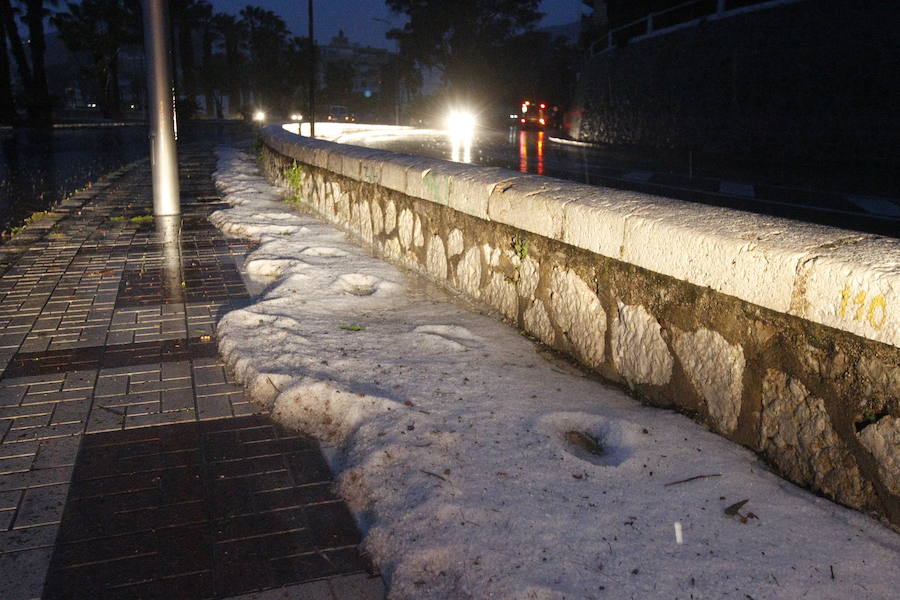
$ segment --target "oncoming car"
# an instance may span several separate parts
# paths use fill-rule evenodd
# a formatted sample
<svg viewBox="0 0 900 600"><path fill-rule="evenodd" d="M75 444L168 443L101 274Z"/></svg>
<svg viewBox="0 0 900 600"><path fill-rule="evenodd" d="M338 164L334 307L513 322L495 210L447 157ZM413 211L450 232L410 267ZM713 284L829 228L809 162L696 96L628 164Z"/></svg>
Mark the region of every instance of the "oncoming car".
<svg viewBox="0 0 900 600"><path fill-rule="evenodd" d="M330 106L325 119L332 122L356 122L357 119L355 114L350 112L346 106L336 105Z"/></svg>
<svg viewBox="0 0 900 600"><path fill-rule="evenodd" d="M519 127L522 129L545 129L549 124L548 104L541 102L533 102L526 100L521 103L521 112L518 117L519 121Z"/></svg>

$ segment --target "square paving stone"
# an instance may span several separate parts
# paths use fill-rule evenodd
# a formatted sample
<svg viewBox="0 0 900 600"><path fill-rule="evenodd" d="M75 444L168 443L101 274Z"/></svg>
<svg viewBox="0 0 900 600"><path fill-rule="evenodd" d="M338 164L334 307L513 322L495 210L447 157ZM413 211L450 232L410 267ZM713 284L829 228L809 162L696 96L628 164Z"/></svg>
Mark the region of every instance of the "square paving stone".
<svg viewBox="0 0 900 600"><path fill-rule="evenodd" d="M92 597L183 597L188 589L195 598L221 598L341 575L373 571L370 563L357 549L360 538L351 514L331 491L332 477L314 440L280 428L264 416L254 416L85 435L77 458L44 593L44 598L69 598L73 589L90 590Z"/></svg>

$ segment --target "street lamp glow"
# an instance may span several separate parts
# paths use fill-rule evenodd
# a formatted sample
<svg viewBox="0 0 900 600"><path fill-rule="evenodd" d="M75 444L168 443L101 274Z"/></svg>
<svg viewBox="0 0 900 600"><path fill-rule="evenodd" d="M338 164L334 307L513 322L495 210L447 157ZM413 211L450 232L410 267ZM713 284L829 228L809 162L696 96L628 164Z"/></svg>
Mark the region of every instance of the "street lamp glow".
<svg viewBox="0 0 900 600"><path fill-rule="evenodd" d="M452 134L461 135L472 135L476 126L476 120L475 115L467 111L454 110L448 115L446 123L448 129Z"/></svg>
<svg viewBox="0 0 900 600"><path fill-rule="evenodd" d="M253 115L253 120L256 121L265 121L266 117L266 116L265 112L261 110L257 110Z"/></svg>

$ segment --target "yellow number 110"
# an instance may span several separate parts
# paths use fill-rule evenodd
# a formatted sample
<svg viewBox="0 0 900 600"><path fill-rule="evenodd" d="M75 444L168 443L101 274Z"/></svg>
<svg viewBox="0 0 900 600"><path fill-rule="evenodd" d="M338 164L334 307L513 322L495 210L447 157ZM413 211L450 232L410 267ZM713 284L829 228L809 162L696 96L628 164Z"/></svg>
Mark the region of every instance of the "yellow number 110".
<svg viewBox="0 0 900 600"><path fill-rule="evenodd" d="M860 290L854 295L850 286L846 284L841 292L841 301L839 314L842 318L847 316L847 309L850 304L856 307L853 316L853 320L860 320L865 316L867 322L875 329L881 329L887 317L887 304L883 295L875 295L866 305L866 291Z"/></svg>

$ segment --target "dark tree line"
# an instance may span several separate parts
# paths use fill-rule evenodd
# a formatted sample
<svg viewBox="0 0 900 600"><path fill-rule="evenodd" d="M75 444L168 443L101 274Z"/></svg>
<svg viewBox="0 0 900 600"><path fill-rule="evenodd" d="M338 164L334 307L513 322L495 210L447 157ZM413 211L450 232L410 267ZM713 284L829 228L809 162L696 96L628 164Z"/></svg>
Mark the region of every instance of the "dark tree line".
<svg viewBox="0 0 900 600"><path fill-rule="evenodd" d="M248 5L238 16L215 12L206 0L172 0L170 7L173 57L179 113L188 117L195 112L200 97L204 98L207 111L215 116L223 116L223 95L228 95L237 106L262 105L277 111L300 106L308 79L308 40L291 35L283 20L276 13ZM57 0L0 0L0 123L16 123L17 108L24 109L27 124L48 124L51 120L53 101L49 94L44 64L46 22L55 27L66 47L86 60L81 72L96 86L98 107L105 118L119 118L122 113L120 74L122 51L130 45L139 53L143 39L140 0L86 0L67 2L51 16L46 6L57 4ZM19 23L28 27L29 43L22 41L19 31ZM19 94L13 87L13 66L20 86Z"/></svg>
<svg viewBox="0 0 900 600"><path fill-rule="evenodd" d="M381 72L383 99L419 87L421 68L437 68L443 75L445 97L484 104L499 103L513 104L527 96L565 104L573 85L577 51L564 40L533 30L540 17L539 0L385 0L390 9L407 17L408 22L388 35L399 42L400 54ZM280 16L256 6L247 6L237 15L216 13L206 0L171 0L172 41L180 115L192 115L201 96L209 114L221 116L225 94L238 107L262 106L281 114L305 106L310 67L308 39L293 36ZM44 63L46 21L56 28L67 47L87 59L82 72L95 84L98 104L105 118L121 116L120 65L123 48L142 43L140 0L84 0L66 3L51 17L47 6L55 6L59 0L0 0L0 123L14 123L19 107L30 124L50 123L53 100L49 94ZM352 84L352 66L330 65L322 75L326 85L324 97L341 97ZM28 44L21 39L20 24L28 30ZM17 94L13 88L13 73L21 84Z"/></svg>
<svg viewBox="0 0 900 600"><path fill-rule="evenodd" d="M13 122L15 118L15 103L11 80L12 71L10 57L11 55L24 91L21 101L26 110L28 122L39 124L50 122L52 105L47 80L44 57L46 45L44 27L44 20L48 13L46 6L54 2L50 0L0 0L0 40L3 44L0 58L0 122L7 123ZM27 27L28 35L28 44L24 43L19 32L17 20Z"/></svg>
<svg viewBox="0 0 900 600"><path fill-rule="evenodd" d="M540 0L458 0L451 2L440 0L386 0L387 6L396 13L405 15L408 20L404 26L390 31L388 35L399 42L401 56L414 66L438 69L442 74L444 96L450 101L463 101L477 105L507 104L514 107L523 98L540 99L565 104L571 95L575 80L575 69L579 56L574 46L565 40L533 29L542 15L538 10Z"/></svg>

